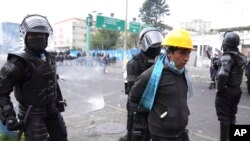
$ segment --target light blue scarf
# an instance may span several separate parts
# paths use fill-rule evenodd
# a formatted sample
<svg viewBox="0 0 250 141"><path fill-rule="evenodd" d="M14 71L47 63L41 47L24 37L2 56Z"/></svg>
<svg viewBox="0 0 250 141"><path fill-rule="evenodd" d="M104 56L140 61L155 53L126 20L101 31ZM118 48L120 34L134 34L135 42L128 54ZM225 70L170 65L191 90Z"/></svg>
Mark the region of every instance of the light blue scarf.
<svg viewBox="0 0 250 141"><path fill-rule="evenodd" d="M165 55L161 55L157 60L152 73L150 77L149 81L145 89L142 97L139 104L139 107L141 107L147 110L148 111L150 111L152 108L156 93L161 76L164 65L164 61L166 57Z"/></svg>
<svg viewBox="0 0 250 141"><path fill-rule="evenodd" d="M141 99L139 105L139 107L144 109L148 111L152 111L151 110L153 106L154 101L156 94L156 90L157 92L159 82L161 78L161 76L164 66L165 63L166 65L169 61L167 57L163 54L158 58L153 70L153 71L151 75L148 83L144 91ZM190 98L193 94L193 91L192 84L191 80L187 73L187 72L186 68L184 72L185 73L185 77L187 81L188 89L188 95Z"/></svg>

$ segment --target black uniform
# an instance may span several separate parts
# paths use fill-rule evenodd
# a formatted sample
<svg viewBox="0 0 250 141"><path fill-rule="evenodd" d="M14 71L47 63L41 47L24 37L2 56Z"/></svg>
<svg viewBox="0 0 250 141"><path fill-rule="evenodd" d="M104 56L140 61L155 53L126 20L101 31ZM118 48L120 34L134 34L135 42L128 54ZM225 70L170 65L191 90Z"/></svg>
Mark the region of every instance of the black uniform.
<svg viewBox="0 0 250 141"><path fill-rule="evenodd" d="M229 125L231 124L235 124L236 118L235 116L237 112L237 106L239 103L241 97L242 91L240 87L240 86L242 82L243 73L245 68L246 62L246 56L242 54L239 52L237 47L239 44L239 37L236 33L230 32L226 33L226 34L222 44L224 53L222 57L221 58L221 66L218 73L218 80L217 93L215 103L216 111L218 118L220 122L221 132L221 141L227 141L229 134Z"/></svg>
<svg viewBox="0 0 250 141"><path fill-rule="evenodd" d="M7 62L2 66L0 73L0 108L2 109L3 121L9 130L20 130L19 133L24 131L25 139L27 141L67 141L67 133L65 124L60 112L64 111L64 103L57 80L56 67L55 58L50 55L45 49L48 44L48 37L53 31L46 17L36 14L29 15L24 18L20 26L20 34L23 39L25 47L23 52L8 54ZM13 90L14 87L14 91L15 97L18 103L18 117L20 122L18 122L13 107L13 105L10 99L10 94Z"/></svg>
<svg viewBox="0 0 250 141"><path fill-rule="evenodd" d="M61 106L57 95L62 95L58 93L59 87L57 83L57 79L55 62L49 54L45 52L46 61L44 61L38 56L30 52L22 52L18 54L8 54L8 61L4 65L1 70L0 75L1 80L0 83L0 99L1 107L3 111L4 123L10 119L15 120L16 115L13 109L13 105L11 101L9 96L14 87L15 96L19 104L18 107L19 110L18 117L21 121L23 120L29 106L29 104L33 106L28 116L28 121L25 130L26 141L43 141L47 140L49 133L49 140L58 141L66 141L67 137L66 126L60 113L65 109L57 109ZM14 128L9 130L15 130Z"/></svg>
<svg viewBox="0 0 250 141"><path fill-rule="evenodd" d="M132 141L139 141L144 140L142 141L150 140L150 138L147 126L147 112L139 111L136 115L135 117L134 112L130 112L135 108L137 109L137 107L132 107L134 106L129 104L131 103L127 103L128 116L127 125L128 135L127 135L131 140ZM141 51L141 52L132 58L127 64L127 81L125 89L126 89L126 94L129 94L131 88L134 84L135 79L143 72L147 69L154 64L154 59L151 58L144 53L146 52Z"/></svg>
<svg viewBox="0 0 250 141"><path fill-rule="evenodd" d="M218 118L221 121L227 121L231 123L235 123L235 115L237 111L237 106L239 102L241 95L242 92L240 86L242 81L243 73L245 67L246 61L246 56L238 52L227 52L229 53L224 53L221 59L221 68L218 73L218 93L216 97L216 106ZM230 100L230 103L226 102Z"/></svg>
<svg viewBox="0 0 250 141"><path fill-rule="evenodd" d="M127 73L127 78L126 78L128 82L127 81L128 86L126 90L126 94L129 94L130 89L134 83L135 80L140 74L153 65L155 60L146 55L142 50L140 53L136 55L128 62L126 67Z"/></svg>

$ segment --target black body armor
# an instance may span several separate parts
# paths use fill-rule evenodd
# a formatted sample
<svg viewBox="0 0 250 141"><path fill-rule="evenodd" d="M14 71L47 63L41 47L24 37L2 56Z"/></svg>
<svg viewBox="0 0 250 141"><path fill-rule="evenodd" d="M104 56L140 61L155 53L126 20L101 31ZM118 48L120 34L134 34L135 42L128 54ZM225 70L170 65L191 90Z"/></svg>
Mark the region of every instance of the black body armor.
<svg viewBox="0 0 250 141"><path fill-rule="evenodd" d="M220 121L220 139L221 141L225 141L229 139L230 125L231 124L235 124L236 120L236 114L238 110L238 104L239 104L242 93L241 87L240 86L242 82L243 72L244 71L247 59L245 55L241 54L239 51L238 46L240 42L240 39L238 34L231 31L229 31L224 34L224 38L222 44L222 48L225 53L223 55L221 59L221 68L219 69L218 76L218 84L215 102L216 113L219 121Z"/></svg>
<svg viewBox="0 0 250 141"><path fill-rule="evenodd" d="M24 106L31 105L38 107L49 104L50 103L55 101L57 96L56 90L57 88L56 81L56 68L55 64L50 57L46 57L48 58L45 63L37 57L32 55L32 54L26 52L22 52L18 54L9 54L9 58L13 57L11 56L16 56L22 58L27 65L31 68L33 75L32 73L31 79L25 82L26 83L21 83L17 84L14 88L14 91L16 98L20 104ZM46 95L50 95L47 98Z"/></svg>
<svg viewBox="0 0 250 141"><path fill-rule="evenodd" d="M146 55L145 56L145 52L141 51L141 52L132 58L127 64L127 76L125 86L125 94L129 94L130 90L133 85L136 78L143 72L151 66L153 65L155 60L150 58Z"/></svg>
<svg viewBox="0 0 250 141"><path fill-rule="evenodd" d="M152 59L147 56L146 56L144 52L140 52L138 55L134 56L134 58L128 62L127 67L127 76L128 74L127 79L129 81L134 81L136 77L137 77L143 72L147 69L154 64L154 59Z"/></svg>
<svg viewBox="0 0 250 141"><path fill-rule="evenodd" d="M238 52L237 52L229 51L231 52L224 53L221 59L221 67L218 73L218 90L220 91L226 86L237 86L241 85L243 74L246 64L247 60L246 56Z"/></svg>

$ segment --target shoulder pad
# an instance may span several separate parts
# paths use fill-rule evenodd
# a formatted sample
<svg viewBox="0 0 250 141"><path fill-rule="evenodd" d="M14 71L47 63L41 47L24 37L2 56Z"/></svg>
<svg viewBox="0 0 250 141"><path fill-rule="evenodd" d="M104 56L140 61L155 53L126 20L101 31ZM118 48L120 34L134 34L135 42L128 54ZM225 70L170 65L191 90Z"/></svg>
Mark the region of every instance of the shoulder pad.
<svg viewBox="0 0 250 141"><path fill-rule="evenodd" d="M135 55L134 54L133 58L128 61L127 66L132 66L137 65L139 61L141 58L140 57L140 53Z"/></svg>
<svg viewBox="0 0 250 141"><path fill-rule="evenodd" d="M138 66L138 62L136 60L132 59L127 63L127 67L126 70L127 68L127 73L132 73L130 72L135 73L136 70L137 72L137 68L140 66Z"/></svg>
<svg viewBox="0 0 250 141"><path fill-rule="evenodd" d="M2 66L2 67L0 72L2 76L8 76L14 68L15 67L14 64L7 62Z"/></svg>
<svg viewBox="0 0 250 141"><path fill-rule="evenodd" d="M7 59L9 60L13 57L17 57L22 59L25 60L30 56L29 54L23 51L20 52L13 53L9 53L8 55L8 58Z"/></svg>
<svg viewBox="0 0 250 141"><path fill-rule="evenodd" d="M228 68L232 67L230 66L233 65L235 61L234 60L230 54L225 54L221 57L221 61L220 59L222 68L224 66L225 67L226 66Z"/></svg>
<svg viewBox="0 0 250 141"><path fill-rule="evenodd" d="M139 53L135 55L134 55L131 60L138 60L140 56L140 53Z"/></svg>
<svg viewBox="0 0 250 141"><path fill-rule="evenodd" d="M18 75L16 74L20 74L19 73L18 69L15 64L11 63L8 61L2 66L2 67L0 71L0 75L3 77L13 76L14 77Z"/></svg>

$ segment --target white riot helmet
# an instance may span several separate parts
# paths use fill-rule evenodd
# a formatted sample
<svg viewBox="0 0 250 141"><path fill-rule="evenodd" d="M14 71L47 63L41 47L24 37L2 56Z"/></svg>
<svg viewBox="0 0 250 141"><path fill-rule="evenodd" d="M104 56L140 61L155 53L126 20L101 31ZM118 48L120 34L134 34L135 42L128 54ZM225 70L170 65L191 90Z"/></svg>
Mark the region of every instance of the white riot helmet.
<svg viewBox="0 0 250 141"><path fill-rule="evenodd" d="M161 43L163 39L163 37L159 29L151 27L147 28L146 28L141 31L139 35L139 46L145 53L149 48L160 47L161 45Z"/></svg>
<svg viewBox="0 0 250 141"><path fill-rule="evenodd" d="M25 40L27 32L45 33L47 33L49 35L51 35L53 32L53 30L46 17L38 14L31 14L33 15L29 15L24 18L20 26L20 33L21 37Z"/></svg>
<svg viewBox="0 0 250 141"><path fill-rule="evenodd" d="M36 14L31 14L33 15L29 15L24 18L20 26L20 34L25 44L25 49L32 51L32 52L41 53L44 51L48 44L48 39L49 35L52 35L53 31L53 30L46 17ZM35 34L39 35L34 38L30 39L26 38L28 33L33 34L33 37ZM41 35L38 34L45 34L46 38L42 37L38 37Z"/></svg>

